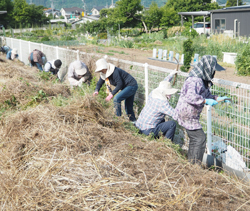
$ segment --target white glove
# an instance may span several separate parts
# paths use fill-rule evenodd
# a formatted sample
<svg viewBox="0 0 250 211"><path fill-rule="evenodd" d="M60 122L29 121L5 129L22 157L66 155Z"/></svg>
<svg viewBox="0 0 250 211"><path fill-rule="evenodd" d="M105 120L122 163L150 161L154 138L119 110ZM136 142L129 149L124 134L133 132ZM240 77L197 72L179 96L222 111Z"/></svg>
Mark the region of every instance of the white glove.
<svg viewBox="0 0 250 211"><path fill-rule="evenodd" d="M84 83L86 81L84 77L82 77L79 81L82 83Z"/></svg>
<svg viewBox="0 0 250 211"><path fill-rule="evenodd" d="M174 70L168 75L174 76L172 75L178 74L178 71Z"/></svg>

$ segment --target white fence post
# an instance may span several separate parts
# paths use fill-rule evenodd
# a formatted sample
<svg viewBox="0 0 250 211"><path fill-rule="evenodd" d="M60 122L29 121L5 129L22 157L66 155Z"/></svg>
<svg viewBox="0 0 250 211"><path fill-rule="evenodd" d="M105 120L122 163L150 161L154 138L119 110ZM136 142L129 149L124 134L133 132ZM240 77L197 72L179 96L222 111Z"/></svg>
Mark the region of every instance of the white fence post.
<svg viewBox="0 0 250 211"><path fill-rule="evenodd" d="M19 60L22 61L23 61L22 54L22 44L21 46L22 41L20 38L19 43L19 49L20 49L18 53L19 57Z"/></svg>
<svg viewBox="0 0 250 211"><path fill-rule="evenodd" d="M207 107L207 154L210 155L211 155L212 151L212 126L211 111L212 107L209 105L205 106Z"/></svg>
<svg viewBox="0 0 250 211"><path fill-rule="evenodd" d="M184 64L184 54L182 54L181 58L181 62L179 63Z"/></svg>
<svg viewBox="0 0 250 211"><path fill-rule="evenodd" d="M162 59L162 49L159 49L158 52L158 59Z"/></svg>
<svg viewBox="0 0 250 211"><path fill-rule="evenodd" d="M43 52L44 47L42 42L41 44L41 51Z"/></svg>
<svg viewBox="0 0 250 211"><path fill-rule="evenodd" d="M144 68L145 74L145 103L146 101L147 103L149 90L148 85L148 65L149 64L145 63L145 70Z"/></svg>
<svg viewBox="0 0 250 211"><path fill-rule="evenodd" d="M59 59L59 50L57 45L56 48L56 59Z"/></svg>
<svg viewBox="0 0 250 211"><path fill-rule="evenodd" d="M157 49L155 47L153 50L153 58L156 58L156 53Z"/></svg>
<svg viewBox="0 0 250 211"><path fill-rule="evenodd" d="M78 49L77 52L77 60L80 60L80 53Z"/></svg>
<svg viewBox="0 0 250 211"><path fill-rule="evenodd" d="M31 51L31 45L29 40L28 44L29 54Z"/></svg>

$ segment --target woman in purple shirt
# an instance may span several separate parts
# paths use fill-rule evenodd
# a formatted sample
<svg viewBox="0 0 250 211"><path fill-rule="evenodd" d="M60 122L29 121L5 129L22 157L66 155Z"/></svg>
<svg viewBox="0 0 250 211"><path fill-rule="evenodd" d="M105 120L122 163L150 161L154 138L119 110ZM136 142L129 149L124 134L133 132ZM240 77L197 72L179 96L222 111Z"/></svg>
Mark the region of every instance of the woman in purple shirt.
<svg viewBox="0 0 250 211"><path fill-rule="evenodd" d="M221 100L227 97L218 97L211 94L209 88L213 85L211 81L214 77L216 71L226 70L218 64L216 57L205 55L207 56L203 56L196 66L190 71L189 75L183 85L179 99L176 108L175 107L178 123L186 129L189 138L189 142L188 159L191 163L196 163L201 164L206 145L206 136L199 121L201 113L205 104L213 106L219 103L215 100Z"/></svg>

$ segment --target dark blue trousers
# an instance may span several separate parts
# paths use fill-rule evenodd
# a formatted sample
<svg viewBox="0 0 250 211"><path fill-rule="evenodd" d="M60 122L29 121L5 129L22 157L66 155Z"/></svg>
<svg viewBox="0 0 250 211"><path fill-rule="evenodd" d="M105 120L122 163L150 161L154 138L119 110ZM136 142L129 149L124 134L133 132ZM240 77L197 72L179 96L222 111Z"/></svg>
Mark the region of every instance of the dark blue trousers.
<svg viewBox="0 0 250 211"><path fill-rule="evenodd" d="M135 115L133 109L134 97L136 92L138 88L138 86L136 85L134 86L128 86L126 87L117 94L115 96L113 102L114 102L114 106L116 110L116 114L117 116L121 116L122 112L121 111L121 101L125 100L125 109L130 121L134 121L136 120Z"/></svg>
<svg viewBox="0 0 250 211"><path fill-rule="evenodd" d="M142 130L141 132L146 135L153 134L155 138L159 138L160 133L161 134L165 136L166 138L171 139L172 142L173 140L176 128L176 124L175 121L167 121L166 123L164 119L162 122L158 124L155 128L153 128L146 130Z"/></svg>

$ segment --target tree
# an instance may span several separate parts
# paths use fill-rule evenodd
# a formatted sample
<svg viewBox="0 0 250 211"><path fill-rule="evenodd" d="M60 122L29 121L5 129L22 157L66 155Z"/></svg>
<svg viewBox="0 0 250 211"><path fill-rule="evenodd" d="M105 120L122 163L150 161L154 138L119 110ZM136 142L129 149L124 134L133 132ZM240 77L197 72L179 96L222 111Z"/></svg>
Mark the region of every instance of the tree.
<svg viewBox="0 0 250 211"><path fill-rule="evenodd" d="M44 7L42 6L37 6L34 4L29 5L25 0L14 0L14 4L13 17L16 23L18 24L20 23L24 25L31 24L40 24L45 22L50 19L46 17L43 12Z"/></svg>
<svg viewBox="0 0 250 211"><path fill-rule="evenodd" d="M226 4L226 8L227 7L237 6L237 0L228 0ZM243 1L242 0L238 0L238 6L243 5Z"/></svg>
<svg viewBox="0 0 250 211"><path fill-rule="evenodd" d="M159 27L161 18L162 18L162 11L158 6L156 2L152 2L149 8L149 10L145 11L142 16L141 19L146 32L146 34L149 28L149 33L151 32L154 27Z"/></svg>
<svg viewBox="0 0 250 211"><path fill-rule="evenodd" d="M211 0L168 0L166 4L163 7L163 16L161 21L161 25L170 26L174 25L179 22L180 22L180 15L178 15L178 12L182 12L199 11L207 11L213 9L218 9L219 7L217 3L216 2L212 3L211 4ZM197 18L198 19L202 17Z"/></svg>
<svg viewBox="0 0 250 211"><path fill-rule="evenodd" d="M168 7L163 7L161 8L162 12L162 17L160 21L160 25L163 26L165 26L170 27L175 25L178 24L179 20L179 16L177 12L175 11L174 7L166 8Z"/></svg>
<svg viewBox="0 0 250 211"><path fill-rule="evenodd" d="M136 22L138 22L138 18L136 18L137 15L143 8L141 4L141 0L121 0L116 2L116 6L114 9L113 17L117 20L117 22L124 24L124 26L128 27L131 26L136 25Z"/></svg>
<svg viewBox="0 0 250 211"><path fill-rule="evenodd" d="M13 23L12 15L14 6L12 0L1 0L0 3L0 10L3 11L7 11L7 14L4 14L0 15L1 23L2 24L6 27L9 25L12 25Z"/></svg>

